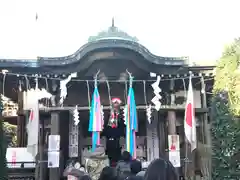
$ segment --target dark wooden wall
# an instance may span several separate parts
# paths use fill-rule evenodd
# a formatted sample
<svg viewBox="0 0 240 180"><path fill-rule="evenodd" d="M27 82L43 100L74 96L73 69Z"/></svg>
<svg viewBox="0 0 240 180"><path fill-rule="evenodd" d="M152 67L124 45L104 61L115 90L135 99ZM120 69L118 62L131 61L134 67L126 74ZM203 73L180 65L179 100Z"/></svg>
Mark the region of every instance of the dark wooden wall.
<svg viewBox="0 0 240 180"><path fill-rule="evenodd" d="M60 113L60 135L61 139L60 142L60 147L63 157L66 157L63 160L65 165L67 160L69 149L68 150L69 138L69 113L68 111L64 111Z"/></svg>

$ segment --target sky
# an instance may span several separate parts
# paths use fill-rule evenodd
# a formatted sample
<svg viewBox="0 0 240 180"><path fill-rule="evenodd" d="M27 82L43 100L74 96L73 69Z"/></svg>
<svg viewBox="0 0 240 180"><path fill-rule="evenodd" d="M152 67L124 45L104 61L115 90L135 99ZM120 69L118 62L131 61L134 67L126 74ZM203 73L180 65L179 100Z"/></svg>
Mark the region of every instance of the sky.
<svg viewBox="0 0 240 180"><path fill-rule="evenodd" d="M190 60L198 62L202 64L213 62L219 58L226 43L230 43L233 39L240 36L239 10L240 0L180 0L123 0L119 1L113 0L23 0L0 0L0 58L10 58L33 59L38 56L51 57L56 57L70 55L87 42L88 37L108 28L111 24L112 17L115 17L115 24L118 28L139 39L139 42L147 48L153 53L160 56L189 56ZM36 22L36 12L39 16Z"/></svg>

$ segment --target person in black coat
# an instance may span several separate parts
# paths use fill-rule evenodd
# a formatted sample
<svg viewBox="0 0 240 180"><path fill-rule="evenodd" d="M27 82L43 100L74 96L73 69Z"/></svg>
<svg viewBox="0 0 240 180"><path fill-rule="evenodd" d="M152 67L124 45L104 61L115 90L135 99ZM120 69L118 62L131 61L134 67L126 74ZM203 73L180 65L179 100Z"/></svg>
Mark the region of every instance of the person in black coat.
<svg viewBox="0 0 240 180"><path fill-rule="evenodd" d="M178 176L175 169L171 163L171 162L168 161L160 158L151 162L151 163L148 167L146 171L144 176L144 180L178 180Z"/></svg>
<svg viewBox="0 0 240 180"><path fill-rule="evenodd" d="M131 170L130 166L132 159L132 158L129 152L125 151L122 154L122 160L118 161L117 165L116 166L116 171L118 176L122 176L126 174L126 175L130 175L131 174Z"/></svg>

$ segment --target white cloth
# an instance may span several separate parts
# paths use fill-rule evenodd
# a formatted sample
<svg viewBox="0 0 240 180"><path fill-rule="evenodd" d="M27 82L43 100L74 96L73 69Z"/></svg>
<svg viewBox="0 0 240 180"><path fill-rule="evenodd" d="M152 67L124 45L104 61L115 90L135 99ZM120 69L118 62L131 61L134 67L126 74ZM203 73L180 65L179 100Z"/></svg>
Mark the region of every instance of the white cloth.
<svg viewBox="0 0 240 180"><path fill-rule="evenodd" d="M32 109L30 111L29 120L27 126L28 139L27 146L27 151L32 154L33 158L34 157L37 155L38 151L38 146L39 128L39 107L38 98L37 98L35 93L33 92L29 93L32 94L29 96L32 96L31 105Z"/></svg>
<svg viewBox="0 0 240 180"><path fill-rule="evenodd" d="M187 139L191 146L191 151L193 151L197 146L196 128L196 123L194 107L194 98L192 85L191 76L189 80L189 85L187 99L185 111L185 115L184 128L185 134Z"/></svg>

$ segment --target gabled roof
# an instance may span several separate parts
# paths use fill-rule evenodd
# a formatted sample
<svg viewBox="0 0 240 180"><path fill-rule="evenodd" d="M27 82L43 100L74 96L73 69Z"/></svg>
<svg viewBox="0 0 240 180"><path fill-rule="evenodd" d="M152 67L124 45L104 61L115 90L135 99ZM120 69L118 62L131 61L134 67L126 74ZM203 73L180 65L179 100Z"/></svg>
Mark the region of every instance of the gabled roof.
<svg viewBox="0 0 240 180"><path fill-rule="evenodd" d="M127 33L123 31L122 31L115 26L114 21L114 17L112 20L112 24L106 31L102 31L98 33L98 34L94 36L90 36L88 39L88 42L91 42L104 39L122 39L131 41L135 42L139 42L138 41L137 37L133 36L131 36Z"/></svg>
<svg viewBox="0 0 240 180"><path fill-rule="evenodd" d="M177 66L181 66L185 65L188 58L186 57L168 57L158 56L151 53L148 49L138 42L138 38L131 36L127 33L118 29L114 24L114 18L112 24L106 31L99 32L96 36L90 36L87 43L81 47L74 53L70 55L61 57L39 57L36 59L0 59L0 67L30 67L35 68L49 66L57 66L59 67L78 62L81 63L82 59L92 52L99 50L103 51L107 49L127 49L139 54L148 62L154 64L158 65Z"/></svg>

